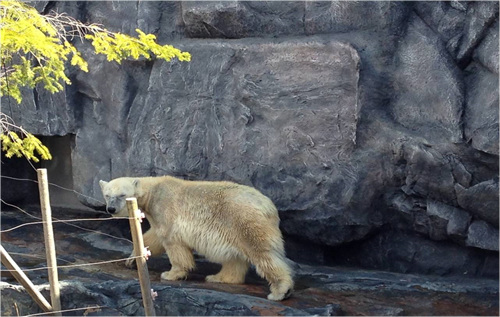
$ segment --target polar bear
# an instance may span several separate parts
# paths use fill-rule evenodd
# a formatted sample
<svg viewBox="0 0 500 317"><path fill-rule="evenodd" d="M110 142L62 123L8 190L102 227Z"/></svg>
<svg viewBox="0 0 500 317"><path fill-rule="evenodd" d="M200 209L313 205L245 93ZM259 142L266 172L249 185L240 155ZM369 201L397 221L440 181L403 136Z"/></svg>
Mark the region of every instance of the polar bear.
<svg viewBox="0 0 500 317"><path fill-rule="evenodd" d="M151 227L144 235L144 244L149 247L154 256L166 251L172 266L171 270L162 273L161 278L167 280L177 280L186 278L189 271L195 268L193 250L206 257L209 261L222 264L221 272L206 277L206 282L225 283L244 283L246 273L250 264L254 265L258 274L269 282L271 292L267 299L278 301L285 299L291 294L293 287L292 271L285 256L283 239L279 227L279 216L276 208L270 199L252 187L224 181L215 182L207 181L188 181L168 176L161 177L118 178L109 182L99 181L105 199L107 211L117 217L128 217L126 198L136 197L140 208L145 214ZM128 259L128 265L132 264L134 260Z"/></svg>

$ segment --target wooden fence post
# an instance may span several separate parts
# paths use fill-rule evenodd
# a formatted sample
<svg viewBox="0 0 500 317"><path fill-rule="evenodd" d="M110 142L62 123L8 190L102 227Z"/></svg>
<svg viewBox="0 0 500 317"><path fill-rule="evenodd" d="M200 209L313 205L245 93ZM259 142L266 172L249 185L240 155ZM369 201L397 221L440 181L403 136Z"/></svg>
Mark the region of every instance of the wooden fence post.
<svg viewBox="0 0 500 317"><path fill-rule="evenodd" d="M55 312L54 315L61 316L60 310L61 312L60 292L57 267L57 263L53 230L52 223L52 218L49 194L47 173L47 169L37 169L38 183L42 215L44 236L48 270L48 274L50 286L50 294L52 307Z"/></svg>
<svg viewBox="0 0 500 317"><path fill-rule="evenodd" d="M137 257L136 260L144 307L146 316L156 316L155 310L152 297L152 292L146 260L146 255L143 238L141 224L140 226L141 218L141 213L138 207L136 198L127 198L126 201L129 214L129 218L134 248L134 255Z"/></svg>
<svg viewBox="0 0 500 317"><path fill-rule="evenodd" d="M4 248L0 245L1 260L2 264L6 267L18 282L25 288L28 293L39 306L46 312L50 312L53 310L50 304L21 269L10 256Z"/></svg>

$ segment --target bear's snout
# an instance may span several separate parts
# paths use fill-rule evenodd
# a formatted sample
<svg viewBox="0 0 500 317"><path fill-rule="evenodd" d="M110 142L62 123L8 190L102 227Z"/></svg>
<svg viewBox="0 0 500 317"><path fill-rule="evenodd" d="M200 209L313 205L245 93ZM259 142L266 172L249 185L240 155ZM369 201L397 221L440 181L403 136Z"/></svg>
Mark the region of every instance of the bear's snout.
<svg viewBox="0 0 500 317"><path fill-rule="evenodd" d="M110 214L114 214L116 212L116 208L114 207L108 207L106 208L107 212L109 212Z"/></svg>

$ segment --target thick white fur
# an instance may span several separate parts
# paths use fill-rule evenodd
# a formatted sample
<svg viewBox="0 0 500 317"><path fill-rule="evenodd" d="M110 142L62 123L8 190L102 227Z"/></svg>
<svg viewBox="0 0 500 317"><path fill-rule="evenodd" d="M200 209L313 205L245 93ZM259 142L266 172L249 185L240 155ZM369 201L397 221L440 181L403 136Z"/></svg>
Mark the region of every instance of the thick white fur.
<svg viewBox="0 0 500 317"><path fill-rule="evenodd" d="M195 250L210 261L222 264L221 272L206 277L207 282L230 283L244 283L246 273L250 264L255 265L257 273L269 282L271 292L267 299L281 300L289 296L293 288L292 272L285 257L282 235L279 229L279 218L277 210L271 200L254 188L229 182L215 182L187 181L168 176L141 178L118 178L109 182L99 181L109 210L116 210L115 216L127 216L125 197L136 197L141 210L145 212L151 227L144 235L144 242L155 256L166 251L172 265L171 271L162 272L161 279L174 280L186 278L189 271L195 267L192 251ZM129 258L128 265L133 262Z"/></svg>

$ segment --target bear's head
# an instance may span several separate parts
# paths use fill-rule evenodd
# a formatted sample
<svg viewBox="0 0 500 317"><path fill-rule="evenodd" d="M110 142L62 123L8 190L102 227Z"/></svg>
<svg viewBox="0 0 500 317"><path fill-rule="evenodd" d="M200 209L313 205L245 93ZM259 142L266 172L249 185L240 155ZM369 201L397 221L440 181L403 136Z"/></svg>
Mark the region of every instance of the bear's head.
<svg viewBox="0 0 500 317"><path fill-rule="evenodd" d="M133 178L127 178L122 178L113 179L109 182L101 180L99 182L102 192L106 202L106 211L116 217L127 217L128 213L126 203L126 198L136 197L136 194L139 181Z"/></svg>

